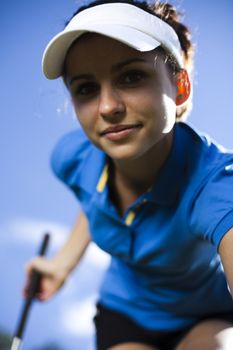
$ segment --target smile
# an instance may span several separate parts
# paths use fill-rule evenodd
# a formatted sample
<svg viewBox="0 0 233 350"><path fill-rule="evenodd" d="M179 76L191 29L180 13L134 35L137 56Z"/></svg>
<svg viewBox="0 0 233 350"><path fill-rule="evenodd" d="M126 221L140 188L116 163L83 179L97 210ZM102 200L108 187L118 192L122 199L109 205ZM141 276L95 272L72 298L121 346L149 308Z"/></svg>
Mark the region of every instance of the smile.
<svg viewBox="0 0 233 350"><path fill-rule="evenodd" d="M138 124L134 125L119 125L107 128L102 133L101 131L101 136L106 138L111 141L119 141L124 139L132 135L142 127L142 125L141 124Z"/></svg>

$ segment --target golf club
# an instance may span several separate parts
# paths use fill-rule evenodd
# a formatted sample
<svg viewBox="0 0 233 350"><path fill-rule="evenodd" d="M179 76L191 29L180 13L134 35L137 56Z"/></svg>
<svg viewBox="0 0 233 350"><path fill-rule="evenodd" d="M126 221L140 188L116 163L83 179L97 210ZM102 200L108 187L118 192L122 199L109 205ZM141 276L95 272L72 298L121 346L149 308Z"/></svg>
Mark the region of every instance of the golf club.
<svg viewBox="0 0 233 350"><path fill-rule="evenodd" d="M38 290L40 284L41 274L36 271L33 271L32 274L30 281L30 285L29 285L27 298L25 299L23 307L20 316L19 321L13 340L11 348L11 350L20 350L22 347L22 340L25 327L28 317L31 305ZM42 256L45 255L48 245L50 237L50 236L47 232L43 237L43 238L39 251L38 255Z"/></svg>

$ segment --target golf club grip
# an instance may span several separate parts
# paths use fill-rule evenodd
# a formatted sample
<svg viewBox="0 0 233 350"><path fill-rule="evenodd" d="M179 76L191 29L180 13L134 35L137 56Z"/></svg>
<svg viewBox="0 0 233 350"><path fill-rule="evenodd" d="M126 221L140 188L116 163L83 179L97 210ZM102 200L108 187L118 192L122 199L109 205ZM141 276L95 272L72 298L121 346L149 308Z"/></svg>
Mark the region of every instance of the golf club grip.
<svg viewBox="0 0 233 350"><path fill-rule="evenodd" d="M41 273L38 272L34 270L32 272L29 289L28 292L28 298L26 299L33 299L39 288L41 276ZM40 256L44 256L48 247L50 235L47 233L46 233L43 238L38 254Z"/></svg>

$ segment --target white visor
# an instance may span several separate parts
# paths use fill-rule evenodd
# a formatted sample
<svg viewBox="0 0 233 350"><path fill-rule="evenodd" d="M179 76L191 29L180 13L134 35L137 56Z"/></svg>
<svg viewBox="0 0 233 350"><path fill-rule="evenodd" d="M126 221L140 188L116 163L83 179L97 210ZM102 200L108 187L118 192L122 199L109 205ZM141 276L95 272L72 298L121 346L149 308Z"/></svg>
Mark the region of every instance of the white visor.
<svg viewBox="0 0 233 350"><path fill-rule="evenodd" d="M61 76L63 72L64 63L66 55L73 42L82 35L87 32L91 32L101 34L121 42L139 51L143 52L150 51L161 45L164 49L174 57L179 67L183 69L183 62L181 49L178 37L172 27L162 20L155 16L133 5L122 3L111 3L98 5L87 9L77 14L70 22L64 30L56 35L48 44L44 52L42 60L42 68L45 75L48 79L55 79Z"/></svg>

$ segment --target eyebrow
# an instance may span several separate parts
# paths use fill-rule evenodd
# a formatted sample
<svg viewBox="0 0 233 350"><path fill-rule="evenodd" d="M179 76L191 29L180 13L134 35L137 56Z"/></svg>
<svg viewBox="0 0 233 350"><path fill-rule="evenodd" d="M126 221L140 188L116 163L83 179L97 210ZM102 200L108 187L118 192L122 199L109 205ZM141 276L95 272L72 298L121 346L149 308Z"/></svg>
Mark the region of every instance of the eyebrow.
<svg viewBox="0 0 233 350"><path fill-rule="evenodd" d="M142 62L144 63L148 61L142 58L133 58L128 60L127 60L119 63L113 66L112 71L114 72L118 70L118 69L122 69L123 68L127 65L138 62Z"/></svg>
<svg viewBox="0 0 233 350"><path fill-rule="evenodd" d="M115 72L119 70L124 68L124 67L133 63L141 62L143 63L147 63L147 60L142 58L132 58L125 61L119 63L113 66L111 70L113 72ZM83 79L88 80L94 79L92 74L78 74L80 75L76 75L73 77L71 79L68 83L69 86L71 86L74 81Z"/></svg>
<svg viewBox="0 0 233 350"><path fill-rule="evenodd" d="M83 79L88 80L89 80L93 79L93 75L89 74L79 74L81 75L77 75L71 78L71 79L68 83L69 86L71 86L74 81Z"/></svg>

